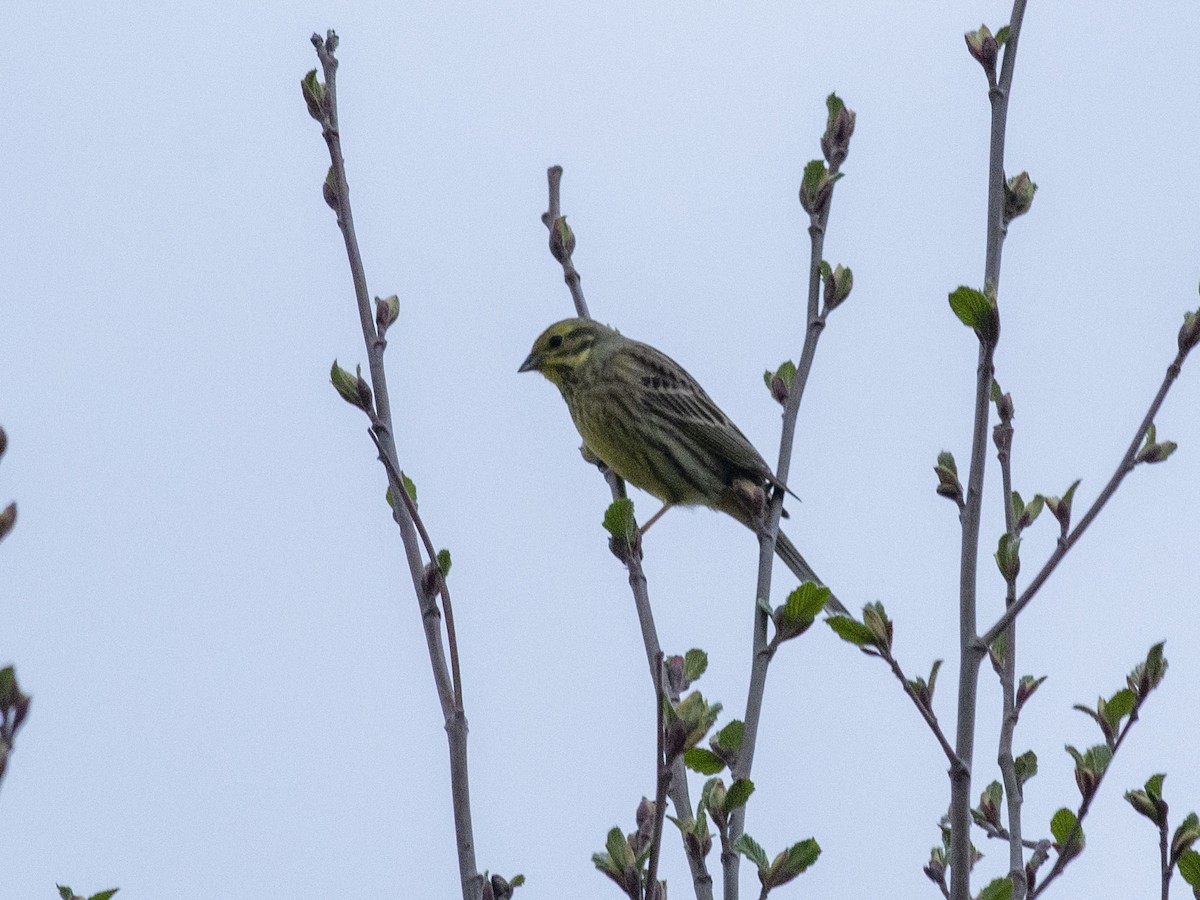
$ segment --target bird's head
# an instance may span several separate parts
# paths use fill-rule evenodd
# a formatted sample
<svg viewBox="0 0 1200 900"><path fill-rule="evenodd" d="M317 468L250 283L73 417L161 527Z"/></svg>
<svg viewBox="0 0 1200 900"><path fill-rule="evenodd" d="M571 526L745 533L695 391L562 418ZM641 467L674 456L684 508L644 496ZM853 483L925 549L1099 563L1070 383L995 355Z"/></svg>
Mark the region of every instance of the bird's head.
<svg viewBox="0 0 1200 900"><path fill-rule="evenodd" d="M530 353L520 367L519 372L538 371L560 388L571 380L575 372L588 358L596 342L612 331L591 319L573 318L558 322L550 326L536 339Z"/></svg>

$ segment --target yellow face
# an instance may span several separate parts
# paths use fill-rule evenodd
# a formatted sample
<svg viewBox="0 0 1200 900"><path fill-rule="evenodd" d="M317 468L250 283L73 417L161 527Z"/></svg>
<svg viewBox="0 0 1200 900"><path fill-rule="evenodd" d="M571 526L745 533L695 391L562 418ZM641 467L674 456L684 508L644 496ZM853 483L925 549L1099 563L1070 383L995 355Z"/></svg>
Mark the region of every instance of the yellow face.
<svg viewBox="0 0 1200 900"><path fill-rule="evenodd" d="M607 329L593 321L580 318L574 318L557 322L546 329L535 341L531 351L518 371L538 371L557 386L561 388L575 370L586 361L596 340Z"/></svg>

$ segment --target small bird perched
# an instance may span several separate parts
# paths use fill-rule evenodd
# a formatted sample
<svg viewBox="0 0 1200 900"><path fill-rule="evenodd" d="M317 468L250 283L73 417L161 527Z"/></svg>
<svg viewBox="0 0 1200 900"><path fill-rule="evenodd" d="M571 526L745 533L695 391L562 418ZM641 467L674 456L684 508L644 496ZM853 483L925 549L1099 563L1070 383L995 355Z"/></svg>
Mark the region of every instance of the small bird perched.
<svg viewBox="0 0 1200 900"><path fill-rule="evenodd" d="M757 533L763 528L768 490L788 490L749 441L689 373L662 352L589 319L575 318L553 323L538 338L518 372L538 371L559 388L587 451L628 482L661 499L665 506L644 525L643 531L673 505L703 505L727 513ZM799 579L821 582L792 542L780 531L775 552ZM832 595L826 608L844 614L845 609Z"/></svg>

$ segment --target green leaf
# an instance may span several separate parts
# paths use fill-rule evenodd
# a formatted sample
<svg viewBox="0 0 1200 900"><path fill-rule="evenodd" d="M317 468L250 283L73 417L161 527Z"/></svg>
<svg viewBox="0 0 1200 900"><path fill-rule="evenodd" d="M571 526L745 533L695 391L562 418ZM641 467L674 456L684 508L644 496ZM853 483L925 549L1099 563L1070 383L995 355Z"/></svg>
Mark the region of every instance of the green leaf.
<svg viewBox="0 0 1200 900"><path fill-rule="evenodd" d="M603 527L614 537L621 539L632 540L636 527L634 517L634 506L632 500L625 498L618 498L606 510L603 521Z"/></svg>
<svg viewBox="0 0 1200 900"><path fill-rule="evenodd" d="M1200 839L1200 820L1195 813L1191 811L1177 829L1172 839L1170 857L1173 862L1178 860L1184 852L1191 849L1193 844Z"/></svg>
<svg viewBox="0 0 1200 900"><path fill-rule="evenodd" d="M791 360L784 360L774 372L768 370L764 372L764 381L768 388L771 388L772 382L775 377L780 378L785 387L790 389L797 371L796 365Z"/></svg>
<svg viewBox="0 0 1200 900"><path fill-rule="evenodd" d="M836 121L838 116L845 107L844 102L834 93L830 93L826 99L826 103L828 114L827 123L827 127L831 127Z"/></svg>
<svg viewBox="0 0 1200 900"><path fill-rule="evenodd" d="M1014 769L1019 786L1023 785L1038 773L1038 764L1037 757L1033 750L1029 750L1017 757L1014 761Z"/></svg>
<svg viewBox="0 0 1200 900"><path fill-rule="evenodd" d="M58 891L62 900L71 900L75 896L73 891L69 886L57 885Z"/></svg>
<svg viewBox="0 0 1200 900"><path fill-rule="evenodd" d="M632 867L635 863L635 858L632 850L625 836L619 827L614 826L607 834L606 847L609 859L622 870Z"/></svg>
<svg viewBox="0 0 1200 900"><path fill-rule="evenodd" d="M91 896L88 900L110 900L111 897L120 890L115 888L108 890L99 892Z"/></svg>
<svg viewBox="0 0 1200 900"><path fill-rule="evenodd" d="M1160 826L1160 822L1162 815L1162 809L1160 803L1149 796L1145 791L1131 790L1124 793L1124 799L1140 814L1151 820L1156 826Z"/></svg>
<svg viewBox="0 0 1200 900"><path fill-rule="evenodd" d="M417 502L417 490L414 482L406 474L402 472L401 477L404 490L415 506Z"/></svg>
<svg viewBox="0 0 1200 900"><path fill-rule="evenodd" d="M949 303L952 310L964 325L977 330L987 325L988 321L994 314L994 308L984 293L978 290L964 286L961 286L949 294Z"/></svg>
<svg viewBox="0 0 1200 900"><path fill-rule="evenodd" d="M805 166L802 177L801 193L811 198L815 198L817 192L825 180L827 173L825 163L820 160L812 160Z"/></svg>
<svg viewBox="0 0 1200 900"><path fill-rule="evenodd" d="M748 833L743 832L733 844L733 851L740 853L755 864L760 874L764 873L769 869L770 865L764 850Z"/></svg>
<svg viewBox="0 0 1200 900"><path fill-rule="evenodd" d="M801 624L806 623L811 624L815 618L824 608L831 594L830 589L810 581L802 584L789 594L784 605L784 614L790 623Z"/></svg>
<svg viewBox="0 0 1200 900"><path fill-rule="evenodd" d="M438 551L437 556L438 565L441 570L443 577L448 576L451 566L451 555L449 549L443 549Z"/></svg>
<svg viewBox="0 0 1200 900"><path fill-rule="evenodd" d="M1104 717L1114 731L1119 730L1121 719L1130 714L1134 707L1136 698L1132 690L1126 688L1118 691L1106 701L1104 709Z"/></svg>
<svg viewBox="0 0 1200 900"><path fill-rule="evenodd" d="M1162 786L1165 779L1165 773L1159 773L1150 777L1145 784L1145 789L1148 795L1153 799L1158 800L1162 798Z"/></svg>
<svg viewBox="0 0 1200 900"><path fill-rule="evenodd" d="M859 647L873 646L875 641L875 635L866 625L852 618L844 616L834 616L826 619L826 622L840 638Z"/></svg>
<svg viewBox="0 0 1200 900"><path fill-rule="evenodd" d="M0 708L7 709L15 705L21 697L21 693L17 684L14 666L10 665L0 669Z"/></svg>
<svg viewBox="0 0 1200 900"><path fill-rule="evenodd" d="M763 887L768 890L790 882L812 865L820 855L821 850L815 839L810 838L793 845L780 853L772 863L766 877L762 879Z"/></svg>
<svg viewBox="0 0 1200 900"><path fill-rule="evenodd" d="M942 451L938 454L937 461L937 465L942 468L946 469L957 476L957 469L954 457L952 453L948 451Z"/></svg>
<svg viewBox="0 0 1200 900"><path fill-rule="evenodd" d="M1200 888L1200 853L1194 850L1187 850L1180 858L1177 865L1180 875L1188 885L1194 888Z"/></svg>
<svg viewBox="0 0 1200 900"><path fill-rule="evenodd" d="M744 733L744 724L740 719L731 721L716 734L716 742L723 749L736 753L741 749Z"/></svg>
<svg viewBox="0 0 1200 900"><path fill-rule="evenodd" d="M1085 842L1082 828L1076 828L1077 819L1075 813L1066 808L1061 808L1053 816L1050 824L1051 832L1062 853L1072 857L1082 851ZM1069 847L1064 846L1074 830L1074 837Z"/></svg>
<svg viewBox="0 0 1200 900"><path fill-rule="evenodd" d="M978 896L978 900L1010 900L1013 895L1013 884L1009 878L1005 877L995 879L983 888Z"/></svg>
<svg viewBox="0 0 1200 900"><path fill-rule="evenodd" d="M724 806L724 810L727 814L737 808L744 806L755 789L752 781L742 778L734 781L727 790Z"/></svg>
<svg viewBox="0 0 1200 900"><path fill-rule="evenodd" d="M694 747L684 752L683 757L686 767L700 774L707 775L714 775L725 768L725 764L721 757L707 748Z"/></svg>
<svg viewBox="0 0 1200 900"><path fill-rule="evenodd" d="M707 668L708 660L706 652L697 648L692 648L685 653L684 660L684 676L689 683L697 680L703 675Z"/></svg>

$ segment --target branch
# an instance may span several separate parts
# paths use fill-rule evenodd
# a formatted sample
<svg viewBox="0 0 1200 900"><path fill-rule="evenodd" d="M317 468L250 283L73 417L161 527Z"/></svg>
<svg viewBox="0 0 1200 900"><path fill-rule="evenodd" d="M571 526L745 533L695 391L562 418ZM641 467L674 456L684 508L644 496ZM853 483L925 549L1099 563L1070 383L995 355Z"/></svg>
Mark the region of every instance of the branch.
<svg viewBox="0 0 1200 900"><path fill-rule="evenodd" d="M656 659L658 676L658 693L656 707L657 736L656 741L656 792L653 824L645 888L645 900L661 900L657 877L665 814L666 796L671 777L671 770L666 759L665 740L665 730L663 706L667 696L663 686L663 657L660 651Z"/></svg>
<svg viewBox="0 0 1200 900"><path fill-rule="evenodd" d="M1087 529L1135 465L1135 460L1143 441L1170 389L1178 377L1191 346L1183 344L1170 365L1158 390L1122 459L1110 479L1081 520L1058 545L1046 562L1020 596L979 640L981 645L986 647L1025 609L1058 565Z"/></svg>
<svg viewBox="0 0 1200 900"><path fill-rule="evenodd" d="M1013 739L1019 713L1016 697L1016 630L1014 619L1004 631L1003 655L998 668L1002 691L1002 724L998 745L997 760L1004 786L1009 825L1007 832L1009 848L1009 877L1013 886L1013 900L1025 900L1027 889L1022 834L1022 816L1023 792L1017 775L1013 750ZM1004 395L997 402L999 421L993 432L1001 475L1004 516L1010 546L1018 539L1019 529L1014 507L1011 471L1011 450L1014 430L1012 424L1013 409L1010 395ZM1011 607L1016 597L1016 569L1005 566L1006 606Z"/></svg>
<svg viewBox="0 0 1200 900"><path fill-rule="evenodd" d="M984 474L986 460L985 445L989 414L988 399L994 375L994 352L999 333L998 314L995 332L980 336L971 460L965 507L961 513L962 533L960 552L960 660L956 756L964 766L951 769L951 894L954 900L967 900L970 896L971 838L970 798L977 702L977 679L983 651L976 638L977 618L976 602L978 547ZM993 298L998 295L1001 255L1007 228L1005 218L1005 180L1004 158L1007 114L1025 0L1014 0L999 82L994 80L994 60L985 69L988 75L991 118L985 272L985 292Z"/></svg>
<svg viewBox="0 0 1200 900"><path fill-rule="evenodd" d="M1063 852L1073 846L1082 829L1083 820L1087 815L1105 777L1111 769L1112 763L1130 730L1138 720L1141 706L1145 699L1143 695L1138 700L1111 749L1111 757L1107 765L1097 776L1091 789L1083 798L1075 817L1075 822L1064 841L1058 843L1059 853L1051 870L1044 880L1029 895L1034 898L1041 896L1053 881L1064 871L1066 867L1078 854Z"/></svg>
<svg viewBox="0 0 1200 900"><path fill-rule="evenodd" d="M467 722L462 706L462 694L448 593L439 572L439 581L446 604L446 622L454 675L447 671L434 592L425 584L425 565L421 555L420 538L433 547L403 484L393 435L391 411L383 356L386 345L383 326L377 331L369 300L365 270L354 227L337 113L336 61L337 36L331 29L323 39L315 33L311 39L324 73L324 84L317 82L314 72L301 83L311 116L320 123L332 163L325 185L325 199L336 213L348 257L368 360L374 406L363 404L371 419L371 435L387 473L393 501L393 517L398 525L415 592L420 607L435 684L445 721L450 754L452 801L461 886L464 900L475 900L482 895L483 879L476 865L470 803L467 755ZM431 553L430 562L437 567L436 556Z"/></svg>
<svg viewBox="0 0 1200 900"><path fill-rule="evenodd" d="M793 452L795 429L801 402L827 315L840 300L826 295L826 310L819 309L824 242L834 188L854 128L855 115L831 94L828 102L830 114L821 144L829 169L821 163L822 179L809 181L814 162L806 168L800 192L801 203L809 214L810 259L805 339L796 373L788 390L782 418L779 459L776 473L780 483L787 484ZM766 524L759 536L760 552L754 611L751 670L744 719L744 735L731 775L734 779L750 778L768 670L774 651L766 638L772 569L782 510L783 491L775 491L768 509ZM740 854L723 854L725 900L737 900ZM741 805L730 817L730 845L734 843L744 830L746 807Z"/></svg>
<svg viewBox="0 0 1200 900"><path fill-rule="evenodd" d="M581 285L581 278L572 261L575 238L561 214L560 187L563 168L556 165L548 169L548 209L541 219L548 229L551 253L562 267L578 316L590 318ZM661 661L664 657L658 637L648 593L647 581L642 566L640 541L618 554L626 566L656 698L660 698ZM668 790L675 808L677 818L686 825L694 821L684 764L681 756L672 761ZM691 872L697 900L712 900L712 879L703 856L691 854L684 839L684 847ZM609 469L601 468L609 485L614 501L625 497L624 481ZM672 700L678 700L672 691Z"/></svg>

